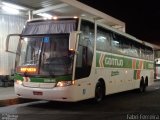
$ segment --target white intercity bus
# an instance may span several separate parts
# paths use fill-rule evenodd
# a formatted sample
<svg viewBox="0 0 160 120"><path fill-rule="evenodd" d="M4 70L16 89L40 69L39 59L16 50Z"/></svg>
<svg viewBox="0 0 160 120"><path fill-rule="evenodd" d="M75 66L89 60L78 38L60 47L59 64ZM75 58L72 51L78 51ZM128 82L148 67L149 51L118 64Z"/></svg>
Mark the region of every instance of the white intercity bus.
<svg viewBox="0 0 160 120"><path fill-rule="evenodd" d="M139 40L132 36L104 24L99 20L94 18L80 17L68 17L70 18L60 17L59 18L47 20L31 20L26 23L25 27L20 35L16 34L20 37L18 47L16 54L16 61L15 86L15 92L19 97L23 98L40 99L58 101L67 101L71 102L94 98L97 102L101 101L104 97L106 95L139 88L140 92L144 92L147 86L151 85L154 81L154 53L153 51L154 45ZM10 38L15 35L9 35L8 37L6 47L9 52L9 48Z"/></svg>

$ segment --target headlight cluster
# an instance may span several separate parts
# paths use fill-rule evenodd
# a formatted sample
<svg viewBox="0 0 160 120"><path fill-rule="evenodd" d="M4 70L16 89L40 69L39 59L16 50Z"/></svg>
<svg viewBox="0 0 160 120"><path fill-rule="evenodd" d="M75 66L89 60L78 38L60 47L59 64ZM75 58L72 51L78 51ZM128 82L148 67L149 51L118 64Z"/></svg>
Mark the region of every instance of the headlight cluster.
<svg viewBox="0 0 160 120"><path fill-rule="evenodd" d="M63 87L73 85L73 81L59 81L56 86L57 87Z"/></svg>
<svg viewBox="0 0 160 120"><path fill-rule="evenodd" d="M15 83L21 85L22 85L23 82L20 80L16 80Z"/></svg>

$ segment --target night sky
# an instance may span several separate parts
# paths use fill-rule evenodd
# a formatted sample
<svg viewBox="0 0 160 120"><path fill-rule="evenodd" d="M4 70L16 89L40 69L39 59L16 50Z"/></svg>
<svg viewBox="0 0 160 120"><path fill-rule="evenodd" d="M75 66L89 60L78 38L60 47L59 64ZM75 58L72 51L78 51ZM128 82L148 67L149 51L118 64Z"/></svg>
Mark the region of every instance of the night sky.
<svg viewBox="0 0 160 120"><path fill-rule="evenodd" d="M126 23L126 32L136 37L141 40L156 44L160 45L160 5L158 2L158 0L124 0L79 0L80 2L85 3L85 4L101 11L124 22Z"/></svg>

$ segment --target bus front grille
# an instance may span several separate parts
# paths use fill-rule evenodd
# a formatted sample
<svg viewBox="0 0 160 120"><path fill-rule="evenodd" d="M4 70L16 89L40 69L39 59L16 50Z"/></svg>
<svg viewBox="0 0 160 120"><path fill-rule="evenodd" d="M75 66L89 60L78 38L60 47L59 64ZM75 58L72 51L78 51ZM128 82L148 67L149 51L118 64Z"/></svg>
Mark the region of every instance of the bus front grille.
<svg viewBox="0 0 160 120"><path fill-rule="evenodd" d="M30 82L23 82L23 86L27 87L36 88L47 88L45 89L54 88L56 84L57 83L44 83Z"/></svg>

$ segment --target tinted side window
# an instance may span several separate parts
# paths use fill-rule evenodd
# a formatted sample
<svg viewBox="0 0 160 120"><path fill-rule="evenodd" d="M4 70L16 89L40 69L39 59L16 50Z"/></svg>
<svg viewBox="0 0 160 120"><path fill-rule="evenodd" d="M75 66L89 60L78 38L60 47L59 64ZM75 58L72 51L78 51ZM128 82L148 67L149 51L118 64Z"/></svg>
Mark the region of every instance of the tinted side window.
<svg viewBox="0 0 160 120"><path fill-rule="evenodd" d="M143 45L141 45L140 52L140 56L142 59L146 59L145 48L145 46Z"/></svg>
<svg viewBox="0 0 160 120"><path fill-rule="evenodd" d="M131 51L130 49L131 53L130 51L130 56L137 57L139 58L140 56L140 44L137 42L131 40Z"/></svg>
<svg viewBox="0 0 160 120"><path fill-rule="evenodd" d="M117 34L113 33L112 35L111 44L112 48L112 52L120 54L123 54L121 44L122 46L122 38Z"/></svg>
<svg viewBox="0 0 160 120"><path fill-rule="evenodd" d="M97 47L96 45L97 50L102 51L106 51L104 52L109 51L111 50L110 36L110 32L107 30L99 26L97 28L97 36L96 43Z"/></svg>
<svg viewBox="0 0 160 120"><path fill-rule="evenodd" d="M145 49L146 59L149 60L153 60L154 58L153 53L153 49L149 47L146 47Z"/></svg>

